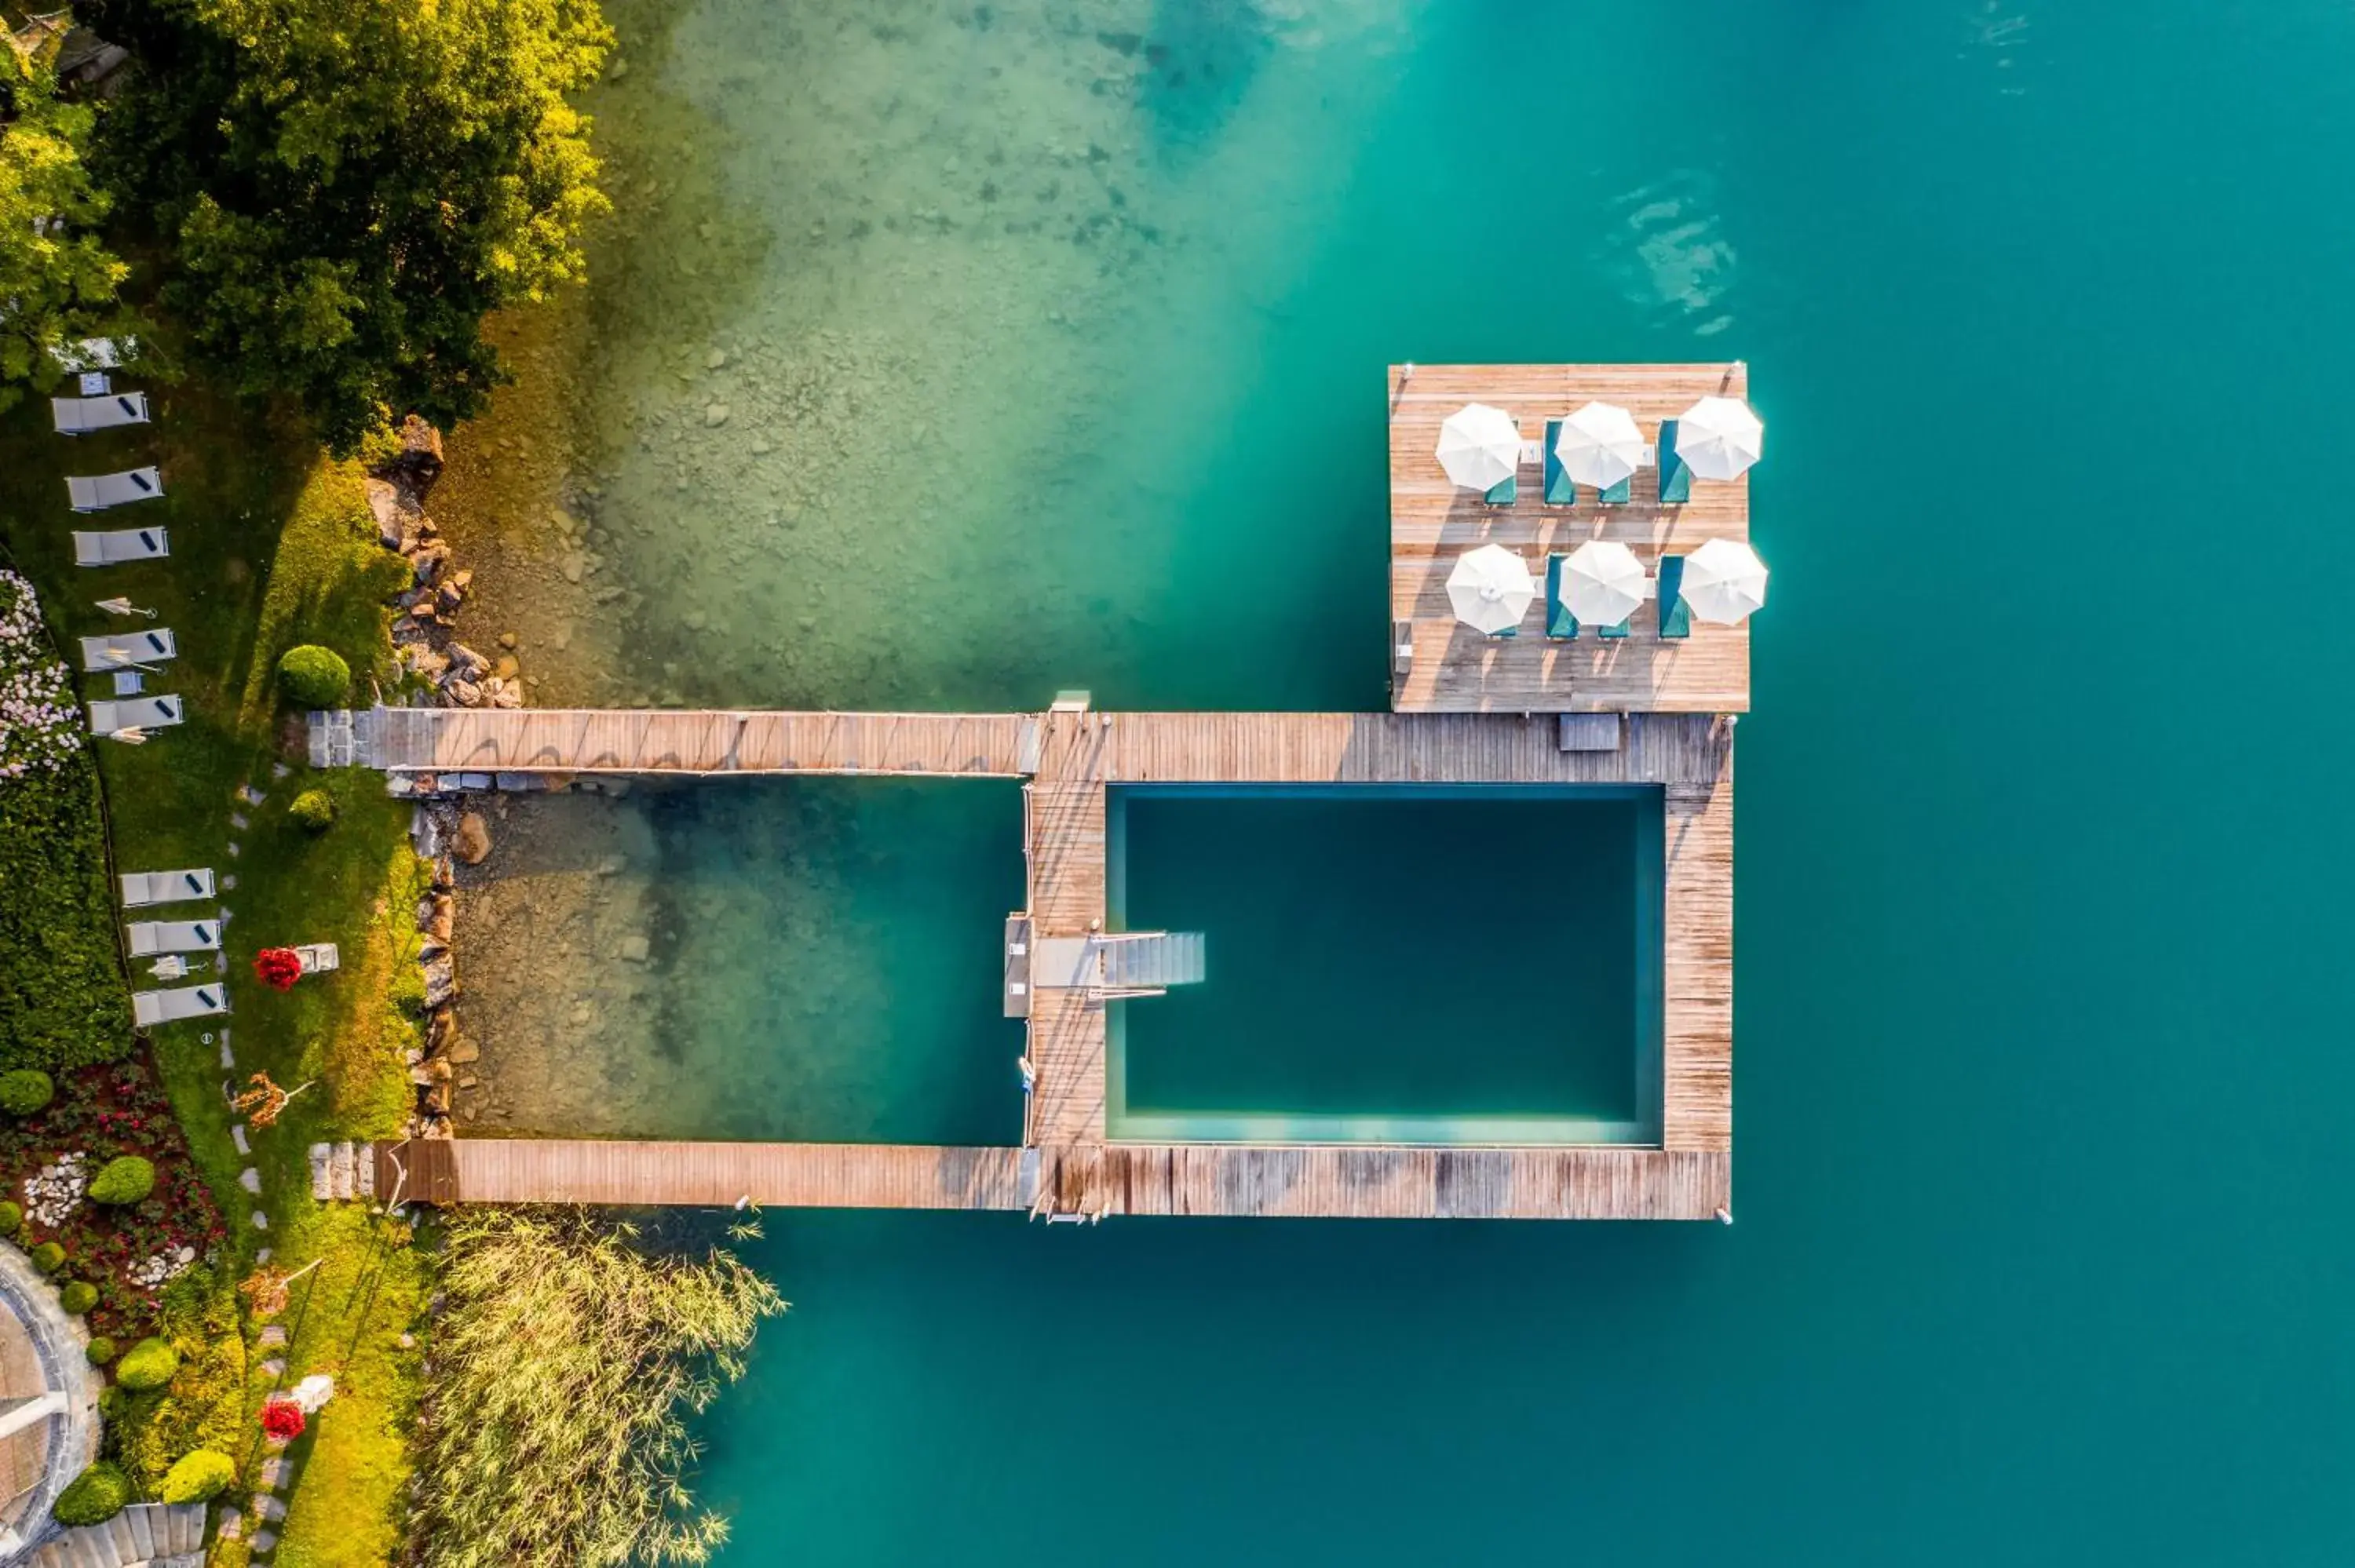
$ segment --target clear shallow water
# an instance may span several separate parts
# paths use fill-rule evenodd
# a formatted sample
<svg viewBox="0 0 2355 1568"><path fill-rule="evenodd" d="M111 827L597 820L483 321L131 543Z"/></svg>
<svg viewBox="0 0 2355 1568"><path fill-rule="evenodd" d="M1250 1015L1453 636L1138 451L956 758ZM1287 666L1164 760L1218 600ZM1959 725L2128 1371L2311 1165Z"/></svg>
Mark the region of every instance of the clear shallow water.
<svg viewBox="0 0 2355 1568"><path fill-rule="evenodd" d="M619 172L664 194L630 203L579 316L575 481L604 491L578 540L535 533L523 556L581 548L596 631L629 649L584 695L838 703L1030 704L1080 683L1108 705L1370 707L1381 704L1381 365L1391 360L1745 357L1773 436L1754 491L1760 543L1777 571L1741 750L1736 1226L1681 1229L1125 1222L1077 1234L990 1217L773 1216L759 1256L798 1303L713 1415L703 1492L738 1518L726 1563L1515 1561L2340 1563L2355 1552L2346 1224L2345 825L2306 806L2351 759L2334 685L2351 638L2296 575L2343 532L2326 478L2347 462L2349 47L2345 7L1904 6L1178 5L971 11L706 2L624 24L632 70L598 105ZM673 1081L662 1117L728 1131L761 1118L858 1137L935 1092L986 1100L995 990L961 933L989 942L1017 867L1009 807L743 794L670 841L712 896L695 1028L742 1070ZM2187 608L2218 549L2251 551L2267 604L2227 618ZM618 1008L587 1050L635 1058L655 1032ZM2246 411L2246 442L2197 439L2186 408ZM805 944L722 932L792 905ZM933 848L937 870L873 872L904 842Z"/></svg>

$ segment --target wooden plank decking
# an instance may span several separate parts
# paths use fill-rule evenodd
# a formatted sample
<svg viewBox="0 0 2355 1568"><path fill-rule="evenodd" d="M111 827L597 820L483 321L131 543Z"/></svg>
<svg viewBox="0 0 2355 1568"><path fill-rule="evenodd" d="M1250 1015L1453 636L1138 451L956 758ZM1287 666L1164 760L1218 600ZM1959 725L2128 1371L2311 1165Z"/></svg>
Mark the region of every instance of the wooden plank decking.
<svg viewBox="0 0 2355 1568"><path fill-rule="evenodd" d="M729 1206L744 1197L767 1206L919 1209L1013 1209L1026 1206L1018 1196L1019 1149L838 1144L480 1139L442 1140L453 1152L454 1201L473 1202L552 1202Z"/></svg>
<svg viewBox="0 0 2355 1568"><path fill-rule="evenodd" d="M378 708L370 715L370 765L388 771L746 774L805 773L1016 777L1024 728L1034 722L1028 715L743 711Z"/></svg>
<svg viewBox="0 0 2355 1568"><path fill-rule="evenodd" d="M1749 482L1694 480L1689 503L1662 506L1657 468L1636 473L1629 503L1604 507L1584 486L1570 508L1544 504L1541 465L1523 464L1514 503L1497 508L1451 484L1433 454L1441 421L1470 401L1487 402L1516 417L1524 442L1542 442L1545 423L1593 399L1625 406L1648 440L1657 443L1658 425L1708 394L1747 397L1746 367L1734 364L1657 366L1441 366L1390 368L1391 620L1409 626L1412 652L1393 681L1392 707L1400 712L1497 711L1744 712L1749 706L1749 629L1695 622L1688 639L1660 640L1653 604L1636 610L1626 640L1553 641L1543 636L1545 557L1593 538L1625 542L1653 573L1662 554L1685 554L1710 537L1749 538ZM1463 552L1493 542L1523 556L1540 583L1540 595L1514 638L1487 638L1455 621L1444 590L1447 575Z"/></svg>

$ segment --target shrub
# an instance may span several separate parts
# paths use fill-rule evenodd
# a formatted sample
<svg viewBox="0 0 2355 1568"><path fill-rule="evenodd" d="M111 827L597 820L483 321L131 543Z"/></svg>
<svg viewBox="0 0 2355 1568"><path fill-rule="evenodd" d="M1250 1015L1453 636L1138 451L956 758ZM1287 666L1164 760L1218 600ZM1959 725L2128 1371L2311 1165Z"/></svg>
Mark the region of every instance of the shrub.
<svg viewBox="0 0 2355 1568"><path fill-rule="evenodd" d="M14 1202L0 1201L0 1235L13 1235L20 1229L23 1219L22 1207Z"/></svg>
<svg viewBox="0 0 2355 1568"><path fill-rule="evenodd" d="M136 1203L146 1198L155 1188L155 1175L153 1164L143 1157L126 1155L110 1161L91 1181L86 1196L95 1203L121 1205Z"/></svg>
<svg viewBox="0 0 2355 1568"><path fill-rule="evenodd" d="M257 979L272 989L282 992L292 990L302 973L300 957L291 948L264 948L257 954L253 967Z"/></svg>
<svg viewBox="0 0 2355 1568"><path fill-rule="evenodd" d="M290 1442L303 1434L306 1426L306 1416L302 1405L292 1399L272 1398L264 1402L260 1417L262 1429L268 1438L280 1443Z"/></svg>
<svg viewBox="0 0 2355 1568"><path fill-rule="evenodd" d="M291 648L280 658L277 667L280 688L286 697L299 707L317 709L334 708L345 701L350 686L350 671L343 658L329 649L306 643Z"/></svg>
<svg viewBox="0 0 2355 1568"><path fill-rule="evenodd" d="M178 1366L178 1355L170 1344L162 1339L151 1337L141 1340L123 1354L116 1369L116 1380L123 1387L134 1391L145 1391L162 1387L170 1382Z"/></svg>
<svg viewBox="0 0 2355 1568"><path fill-rule="evenodd" d="M64 1247L56 1242L45 1242L34 1247L28 1256L34 1267L44 1275L54 1273L63 1264L66 1255Z"/></svg>
<svg viewBox="0 0 2355 1568"><path fill-rule="evenodd" d="M336 805L332 796L323 789L309 789L300 793L290 802L287 811L289 819L314 834L323 832L335 821Z"/></svg>
<svg viewBox="0 0 2355 1568"><path fill-rule="evenodd" d="M110 1383L101 1388L96 1403L98 1411L103 1421L113 1422L121 1419L128 1399L123 1391Z"/></svg>
<svg viewBox="0 0 2355 1568"><path fill-rule="evenodd" d="M158 1500L170 1505L208 1501L223 1491L236 1479L235 1463L226 1454L199 1448L186 1455L173 1465L158 1489Z"/></svg>
<svg viewBox="0 0 2355 1568"><path fill-rule="evenodd" d="M37 1069L24 1068L0 1074L0 1109L17 1117L29 1116L48 1107L54 1096L54 1085L48 1075Z"/></svg>
<svg viewBox="0 0 2355 1568"><path fill-rule="evenodd" d="M101 1460L90 1466L59 1493L51 1510L58 1523L70 1528L101 1524L115 1516L133 1499L132 1487L123 1473L112 1464Z"/></svg>
<svg viewBox="0 0 2355 1568"><path fill-rule="evenodd" d="M117 1343L111 1338L104 1336L94 1336L88 1342L85 1354L91 1364L102 1366L112 1361L117 1353Z"/></svg>
<svg viewBox="0 0 2355 1568"><path fill-rule="evenodd" d="M67 1313L80 1315L87 1312L98 1303L100 1293L96 1286L85 1281L77 1280L67 1283L60 1290L60 1305Z"/></svg>

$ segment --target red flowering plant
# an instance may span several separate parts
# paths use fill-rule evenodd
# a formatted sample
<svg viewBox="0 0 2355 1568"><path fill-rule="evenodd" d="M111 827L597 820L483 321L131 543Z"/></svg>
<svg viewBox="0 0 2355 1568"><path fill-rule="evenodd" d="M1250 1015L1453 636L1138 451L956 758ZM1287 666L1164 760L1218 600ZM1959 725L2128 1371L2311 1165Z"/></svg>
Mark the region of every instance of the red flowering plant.
<svg viewBox="0 0 2355 1568"><path fill-rule="evenodd" d="M261 1424L266 1437L276 1443L287 1443L301 1436L305 1429L306 1418L303 1407L292 1399L273 1397L265 1401L261 1410Z"/></svg>
<svg viewBox="0 0 2355 1568"><path fill-rule="evenodd" d="M263 949L257 954L253 967L256 977L263 983L280 991L291 991L302 973L301 958L291 948L277 948Z"/></svg>

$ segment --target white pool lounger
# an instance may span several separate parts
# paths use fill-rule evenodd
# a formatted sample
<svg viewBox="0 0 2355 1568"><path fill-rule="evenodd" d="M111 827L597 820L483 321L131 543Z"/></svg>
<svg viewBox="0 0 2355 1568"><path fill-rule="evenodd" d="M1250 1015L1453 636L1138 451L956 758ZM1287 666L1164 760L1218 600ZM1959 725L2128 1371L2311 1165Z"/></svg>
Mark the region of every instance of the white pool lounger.
<svg viewBox="0 0 2355 1568"><path fill-rule="evenodd" d="M211 984L185 988L134 991L133 995L135 1023L144 1027L172 1022L225 1013L229 1012L225 986Z"/></svg>
<svg viewBox="0 0 2355 1568"><path fill-rule="evenodd" d="M144 393L133 392L97 397L52 397L55 429L59 435L77 436L99 430L151 422L147 398Z"/></svg>
<svg viewBox="0 0 2355 1568"><path fill-rule="evenodd" d="M136 959L169 953L212 951L220 948L220 925L217 920L132 922L126 926L130 954Z"/></svg>
<svg viewBox="0 0 2355 1568"><path fill-rule="evenodd" d="M67 477L71 508L78 512L93 512L139 501L161 498L164 493L158 468L151 467L97 476Z"/></svg>
<svg viewBox="0 0 2355 1568"><path fill-rule="evenodd" d="M167 532L162 527L106 532L76 532L72 535L77 566L93 567L164 557L169 555Z"/></svg>
<svg viewBox="0 0 2355 1568"><path fill-rule="evenodd" d="M176 695L162 695L124 700L93 701L87 704L93 734L107 735L132 728L144 730L178 725L183 719L182 701Z"/></svg>
<svg viewBox="0 0 2355 1568"><path fill-rule="evenodd" d="M120 876L122 902L126 908L196 899L211 899L216 895L213 872L208 868L125 874Z"/></svg>
<svg viewBox="0 0 2355 1568"><path fill-rule="evenodd" d="M176 656L176 645L173 631L169 628L80 638L79 641L85 673L100 673L168 661Z"/></svg>

